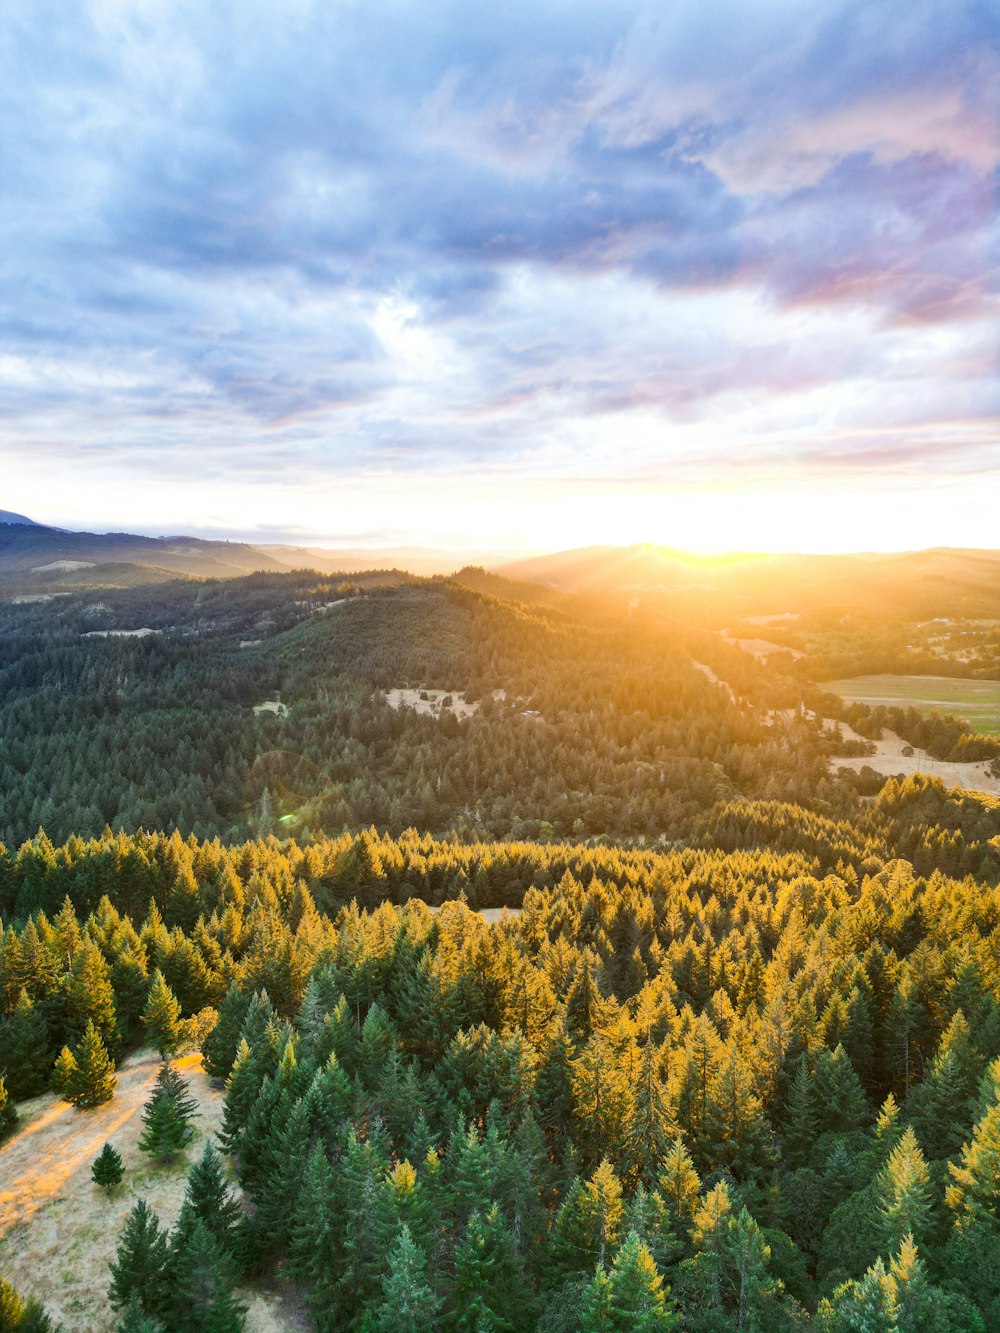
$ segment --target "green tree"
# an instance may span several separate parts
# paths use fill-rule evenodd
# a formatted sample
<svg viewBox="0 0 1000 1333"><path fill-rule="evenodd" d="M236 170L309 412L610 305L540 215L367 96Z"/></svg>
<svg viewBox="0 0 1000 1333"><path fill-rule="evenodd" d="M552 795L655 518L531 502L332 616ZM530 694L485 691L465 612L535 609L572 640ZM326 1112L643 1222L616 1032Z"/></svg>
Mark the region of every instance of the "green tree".
<svg viewBox="0 0 1000 1333"><path fill-rule="evenodd" d="M200 1218L195 1218L190 1226L172 1241L169 1259L170 1286L166 1304L166 1318L169 1326L183 1329L192 1333L241 1333L245 1320L245 1307L234 1295L231 1269L209 1229Z"/></svg>
<svg viewBox="0 0 1000 1333"><path fill-rule="evenodd" d="M244 1215L225 1177L222 1159L210 1140L206 1140L202 1155L189 1172L184 1199L177 1225L177 1230L185 1230L197 1219L204 1223L224 1255L232 1253L239 1225Z"/></svg>
<svg viewBox="0 0 1000 1333"><path fill-rule="evenodd" d="M121 1181L124 1175L124 1166L120 1153L107 1141L93 1163L91 1173L94 1183L100 1187L104 1188L109 1197L115 1188Z"/></svg>
<svg viewBox="0 0 1000 1333"><path fill-rule="evenodd" d="M144 1129L139 1141L139 1147L164 1164L169 1164L192 1140L194 1132L190 1124L196 1105L187 1093L187 1084L168 1063L161 1064L152 1093L143 1110L142 1117Z"/></svg>
<svg viewBox="0 0 1000 1333"><path fill-rule="evenodd" d="M146 1002L141 1017L150 1038L160 1054L161 1059L165 1059L179 1048L182 1040L181 1007L159 969L155 969Z"/></svg>
<svg viewBox="0 0 1000 1333"><path fill-rule="evenodd" d="M529 1324L526 1276L515 1249L513 1235L495 1203L485 1215L473 1212L455 1252L455 1275L449 1298L450 1314L446 1326L462 1333L498 1333L527 1328Z"/></svg>
<svg viewBox="0 0 1000 1333"><path fill-rule="evenodd" d="M929 1226L931 1205L929 1171L912 1129L908 1127L893 1150L878 1180L879 1209L883 1236L888 1250L896 1250L908 1234L919 1239L925 1235Z"/></svg>
<svg viewBox="0 0 1000 1333"><path fill-rule="evenodd" d="M120 1237L115 1261L111 1264L112 1282L109 1291L109 1301L117 1309L127 1308L134 1301L140 1305L144 1314L156 1316L163 1310L167 1287L168 1243L166 1234L161 1228L156 1214L149 1209L144 1199L140 1199L130 1212Z"/></svg>
<svg viewBox="0 0 1000 1333"><path fill-rule="evenodd" d="M375 1333L431 1333L440 1327L438 1317L442 1302L429 1285L426 1258L411 1237L409 1229L404 1222L389 1258L388 1269L382 1280L383 1298L374 1310L372 1326Z"/></svg>
<svg viewBox="0 0 1000 1333"><path fill-rule="evenodd" d="M115 1333L162 1333L163 1326L160 1322L144 1312L141 1303L134 1295L124 1314L117 1324Z"/></svg>
<svg viewBox="0 0 1000 1333"><path fill-rule="evenodd" d="M11 1096L17 1101L35 1096L46 1089L46 1071L52 1060L47 1024L39 1008L31 1001L27 989L22 988L14 1013L0 1023L0 1050L3 1062L2 1072Z"/></svg>
<svg viewBox="0 0 1000 1333"><path fill-rule="evenodd" d="M85 1032L80 1042L72 1054L73 1062L72 1068L68 1070L65 1097L79 1109L93 1108L112 1099L117 1083L113 1066L99 1032L92 1021L88 1020Z"/></svg>
<svg viewBox="0 0 1000 1333"><path fill-rule="evenodd" d="M589 1293L583 1333L663 1333L679 1326L679 1317L668 1303L663 1287L663 1279L649 1250L633 1231L628 1235L616 1254L608 1275L598 1268Z"/></svg>
<svg viewBox="0 0 1000 1333"><path fill-rule="evenodd" d="M7 1091L3 1077L0 1077L0 1141L7 1137L13 1130L17 1123L18 1115L12 1100Z"/></svg>

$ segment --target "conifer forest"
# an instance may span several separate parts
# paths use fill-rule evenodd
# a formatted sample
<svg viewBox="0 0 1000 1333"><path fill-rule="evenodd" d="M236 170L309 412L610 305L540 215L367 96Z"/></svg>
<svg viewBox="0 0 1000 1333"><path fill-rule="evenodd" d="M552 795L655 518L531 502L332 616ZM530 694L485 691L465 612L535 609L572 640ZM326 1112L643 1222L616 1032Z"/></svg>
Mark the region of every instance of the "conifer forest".
<svg viewBox="0 0 1000 1333"><path fill-rule="evenodd" d="M77 1319L52 1284L2 1279L0 1329L243 1330L255 1300L280 1297L288 1329L568 1333L642 1330L944 1333L1000 1327L1000 799L923 773L888 775L845 763L872 753L886 717L832 695L783 656L762 662L695 621L632 613L467 571L448 580L381 572L330 581L307 573L68 595L53 603L0 604L0 1075L0 1166L55 1114L83 1126L122 1103L137 1058L149 1069L131 1139L95 1139L78 1188L120 1219L98 1298ZM995 743L952 716L916 717L925 747L990 762ZM177 1206L162 1217L149 1199L163 1181L177 1181ZM219 1105L214 1131L204 1129L203 1084ZM13 1260L34 1222L3 1238Z"/></svg>

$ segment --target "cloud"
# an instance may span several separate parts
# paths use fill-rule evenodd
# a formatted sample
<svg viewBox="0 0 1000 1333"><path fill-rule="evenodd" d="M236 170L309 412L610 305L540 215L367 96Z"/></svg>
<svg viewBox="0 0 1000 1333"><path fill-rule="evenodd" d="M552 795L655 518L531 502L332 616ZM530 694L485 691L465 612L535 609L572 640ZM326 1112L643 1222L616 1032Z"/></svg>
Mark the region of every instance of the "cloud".
<svg viewBox="0 0 1000 1333"><path fill-rule="evenodd" d="M0 456L27 448L72 468L83 453L135 484L195 460L213 476L307 478L559 468L585 476L734 470L768 476L777 456L793 468L869 476L875 467L959 473L1000 463L983 427L996 411L1000 23L990 8L962 0L822 0L808 7L777 0L717 0L699 5L512 3L487 11L466 4L368 0L225 3L15 0L1 36L4 208L0 223L5 295L0 321L7 371L0 386ZM837 443L864 428L878 446Z"/></svg>

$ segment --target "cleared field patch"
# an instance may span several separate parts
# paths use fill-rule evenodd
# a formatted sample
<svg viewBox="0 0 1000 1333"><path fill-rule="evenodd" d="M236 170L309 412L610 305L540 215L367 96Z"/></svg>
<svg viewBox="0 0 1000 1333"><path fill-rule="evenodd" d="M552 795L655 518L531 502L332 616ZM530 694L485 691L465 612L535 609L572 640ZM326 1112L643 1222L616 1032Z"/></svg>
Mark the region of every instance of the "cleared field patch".
<svg viewBox="0 0 1000 1333"><path fill-rule="evenodd" d="M986 734L1000 734L1000 681L966 679L932 676L874 675L824 682L822 687L846 699L871 705L914 707L925 716L934 710L966 718L973 729Z"/></svg>
<svg viewBox="0 0 1000 1333"><path fill-rule="evenodd" d="M26 1295L36 1295L51 1316L76 1333L106 1333L114 1328L118 1317L107 1303L109 1268L126 1215L139 1197L144 1197L166 1227L174 1224L182 1202L188 1169L221 1122L222 1092L203 1072L200 1055L188 1055L175 1061L198 1104L195 1142L177 1165L162 1169L138 1149L142 1109L151 1092L160 1060L146 1049L130 1056L119 1070L116 1096L106 1105L81 1113L50 1093L18 1105L21 1120L13 1136L0 1147L0 1273ZM249 1307L246 1328L253 1333L269 1333L307 1327L286 1292L242 1291ZM91 1163L107 1140L123 1155L126 1173L122 1186L109 1200L90 1178Z"/></svg>

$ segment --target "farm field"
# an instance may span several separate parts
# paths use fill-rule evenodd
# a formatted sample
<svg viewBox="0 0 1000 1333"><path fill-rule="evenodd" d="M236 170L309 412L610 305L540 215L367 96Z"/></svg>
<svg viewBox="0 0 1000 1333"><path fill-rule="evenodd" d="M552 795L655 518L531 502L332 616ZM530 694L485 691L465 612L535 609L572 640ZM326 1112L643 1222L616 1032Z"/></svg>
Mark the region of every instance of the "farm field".
<svg viewBox="0 0 1000 1333"><path fill-rule="evenodd" d="M873 675L824 682L824 687L846 699L873 705L913 707L925 715L935 709L966 718L974 729L986 734L1000 734L1000 681L930 676Z"/></svg>

